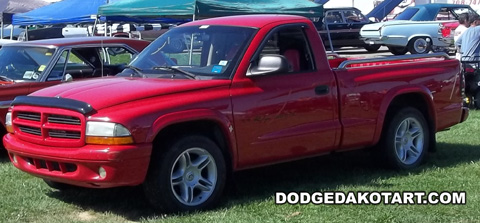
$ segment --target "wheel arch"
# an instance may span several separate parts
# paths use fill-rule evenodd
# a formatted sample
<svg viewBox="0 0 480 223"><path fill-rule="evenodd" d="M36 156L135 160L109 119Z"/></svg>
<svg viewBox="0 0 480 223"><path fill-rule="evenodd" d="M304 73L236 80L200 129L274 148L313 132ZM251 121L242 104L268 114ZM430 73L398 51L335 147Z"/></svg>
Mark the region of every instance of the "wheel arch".
<svg viewBox="0 0 480 223"><path fill-rule="evenodd" d="M428 125L430 133L430 142L429 151L435 151L435 140L436 118L436 113L433 101L433 96L430 90L422 85L413 87L398 89L393 89L386 94L380 108L377 123L374 139L374 145L379 142L383 132L392 117L392 114L399 109L405 107L412 107L418 109L424 116Z"/></svg>
<svg viewBox="0 0 480 223"><path fill-rule="evenodd" d="M160 145L179 136L189 134L197 134L205 136L214 141L219 147L225 159L226 164L229 169L228 171L233 171L236 164L236 144L233 130L233 126L229 119L216 111L205 109L198 109L169 114L159 117L154 123L151 131L147 138L147 142L152 142L153 144L152 155L157 152L161 152L161 149L155 149L156 145Z"/></svg>
<svg viewBox="0 0 480 223"><path fill-rule="evenodd" d="M415 34L410 36L409 36L407 45L410 44L410 41L418 37L425 38L429 38L432 44L433 40L433 37L431 35L427 34Z"/></svg>

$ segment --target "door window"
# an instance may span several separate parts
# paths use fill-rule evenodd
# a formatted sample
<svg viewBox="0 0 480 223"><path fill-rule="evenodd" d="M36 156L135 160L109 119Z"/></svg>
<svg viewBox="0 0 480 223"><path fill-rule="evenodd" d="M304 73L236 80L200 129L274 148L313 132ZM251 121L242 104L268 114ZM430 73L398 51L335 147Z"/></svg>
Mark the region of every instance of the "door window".
<svg viewBox="0 0 480 223"><path fill-rule="evenodd" d="M313 59L309 45L306 37L302 27L286 27L280 29L269 35L258 57L255 61L253 65L257 65L260 58L265 55L272 54L276 55L280 55L284 56L287 61L289 65L289 73L299 72L310 71L314 70Z"/></svg>

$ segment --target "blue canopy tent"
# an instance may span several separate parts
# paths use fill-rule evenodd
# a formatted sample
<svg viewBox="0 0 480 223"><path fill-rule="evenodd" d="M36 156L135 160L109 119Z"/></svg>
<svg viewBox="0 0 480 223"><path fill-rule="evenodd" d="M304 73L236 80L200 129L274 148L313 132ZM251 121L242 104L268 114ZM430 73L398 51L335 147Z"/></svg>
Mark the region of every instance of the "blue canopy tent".
<svg viewBox="0 0 480 223"><path fill-rule="evenodd" d="M47 25L71 23L95 22L95 17L92 17L92 15L96 15L98 9L101 5L105 5L108 2L113 2L116 0L64 0L59 2L48 5L25 13L15 14L12 19L12 24L19 25L39 25L37 24Z"/></svg>

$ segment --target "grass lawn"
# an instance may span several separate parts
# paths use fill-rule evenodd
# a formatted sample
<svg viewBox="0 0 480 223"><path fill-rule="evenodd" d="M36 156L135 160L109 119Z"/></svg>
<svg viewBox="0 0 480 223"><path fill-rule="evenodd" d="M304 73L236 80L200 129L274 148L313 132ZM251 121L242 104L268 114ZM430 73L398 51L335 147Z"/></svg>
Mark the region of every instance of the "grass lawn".
<svg viewBox="0 0 480 223"><path fill-rule="evenodd" d="M372 162L367 153L361 152L353 152L315 158L236 173L235 178L236 188L225 194L223 203L216 210L180 215L166 215L154 211L147 204L140 187L96 190L86 189L62 192L50 189L42 180L21 172L12 166L4 153L0 157L0 175L2 179L0 189L0 222L161 222L339 222L480 222L480 111L472 111L467 122L457 125L449 131L437 133L438 151L430 155L427 162L416 171L406 172L398 172L380 168ZM283 205L274 205L274 195L276 191L440 191L466 191L467 205L462 205Z"/></svg>

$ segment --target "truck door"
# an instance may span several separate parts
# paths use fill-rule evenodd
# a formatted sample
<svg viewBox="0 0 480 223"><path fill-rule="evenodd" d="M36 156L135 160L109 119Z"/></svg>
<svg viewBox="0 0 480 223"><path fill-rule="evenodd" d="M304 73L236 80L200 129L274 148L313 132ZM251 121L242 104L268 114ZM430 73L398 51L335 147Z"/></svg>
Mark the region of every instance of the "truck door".
<svg viewBox="0 0 480 223"><path fill-rule="evenodd" d="M232 94L233 112L237 141L239 168L298 158L329 151L334 147L337 134L340 128L336 114L337 105L335 88L330 88L336 84L331 69L316 67L311 49L304 29L301 25L295 26L289 25L274 29L270 32L251 60L251 67L255 66L261 57L267 55L281 55L289 62L289 72L249 76L234 80L232 86Z"/></svg>

